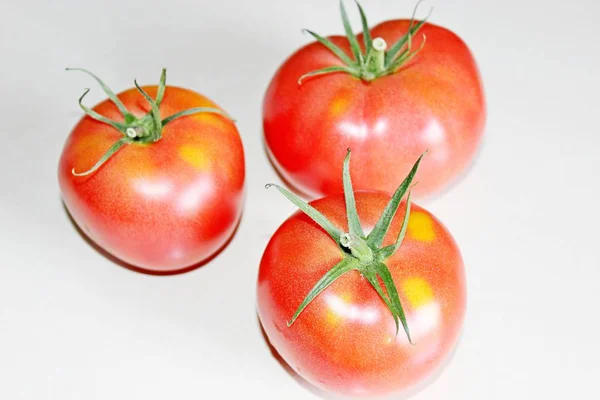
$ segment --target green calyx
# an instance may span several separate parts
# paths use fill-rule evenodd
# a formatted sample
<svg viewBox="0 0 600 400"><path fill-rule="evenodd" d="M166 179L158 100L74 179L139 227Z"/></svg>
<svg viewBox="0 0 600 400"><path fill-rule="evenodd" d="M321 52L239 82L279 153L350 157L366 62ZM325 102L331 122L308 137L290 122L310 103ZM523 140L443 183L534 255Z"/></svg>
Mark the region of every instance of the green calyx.
<svg viewBox="0 0 600 400"><path fill-rule="evenodd" d="M359 220L349 169L350 157L350 148L348 150L343 167L343 182L348 228L348 232L344 232L329 221L326 217L313 207L297 196L279 185L269 184L265 187L275 187L287 198L297 206L323 229L339 246L343 259L326 273L315 285L301 303L288 323L288 327L292 325L306 307L322 292L337 279L349 271L358 270L378 294L391 313L396 325L396 335L401 324L410 342L412 343L409 329L397 289L385 260L397 252L400 248L406 233L410 212L412 183L422 158L426 153L420 156L407 176L393 195L372 231L366 235ZM387 246L382 246L383 241L391 225L393 219L405 194L407 194L406 209L400 232L395 242Z"/></svg>
<svg viewBox="0 0 600 400"><path fill-rule="evenodd" d="M424 46L426 38L423 34L423 41L419 49L413 50L411 41L424 24L429 16L422 20L415 23L415 15L418 7L422 0L417 3L412 16L408 32L390 47L383 38L371 38L368 22L364 11L359 2L355 0L361 17L363 31L364 53L361 48L357 38L352 29L343 1L340 0L340 7L343 25L352 51L352 58L330 40L309 30L304 30L326 47L343 62L342 66L338 65L326 67L306 74L300 77L298 83L302 84L305 79L316 76L334 73L346 73L367 82L396 72L416 55Z"/></svg>
<svg viewBox="0 0 600 400"><path fill-rule="evenodd" d="M78 68L66 68L67 71L82 71L95 79L109 98L116 106L123 117L123 121L114 121L85 106L82 102L90 89L86 89L79 100L79 105L88 116L98 121L109 125L120 132L123 136L113 144L103 156L89 170L79 173L72 169L72 174L76 176L86 176L95 172L125 145L134 144L147 144L156 142L162 138L163 127L174 120L188 115L205 112L219 114L229 119L232 119L220 109L208 107L198 107L185 110L162 119L160 114L159 107L163 100L166 88L166 71L163 67L157 92L156 99L152 99L138 84L134 79L134 83L136 88L150 104L151 108L147 114L139 118L130 113L122 102L116 95L102 80L92 73L84 69Z"/></svg>

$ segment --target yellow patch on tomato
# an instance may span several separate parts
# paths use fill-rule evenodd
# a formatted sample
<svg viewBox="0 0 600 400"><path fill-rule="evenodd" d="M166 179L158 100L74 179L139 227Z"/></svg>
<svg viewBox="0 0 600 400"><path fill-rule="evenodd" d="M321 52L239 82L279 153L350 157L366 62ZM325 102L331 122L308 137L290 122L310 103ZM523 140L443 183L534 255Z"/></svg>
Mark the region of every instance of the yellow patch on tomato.
<svg viewBox="0 0 600 400"><path fill-rule="evenodd" d="M202 112L191 115L195 120L207 126L210 126L219 129L223 129L227 124L226 118L219 114L211 112Z"/></svg>
<svg viewBox="0 0 600 400"><path fill-rule="evenodd" d="M421 212L411 212L409 219L408 228L408 235L412 238L419 241L426 242L430 242L435 239L435 235L432 218L428 214Z"/></svg>
<svg viewBox="0 0 600 400"><path fill-rule="evenodd" d="M209 167L210 163L209 159L205 155L201 147L190 145L184 145L179 148L179 154L182 159L189 164L199 170L203 170Z"/></svg>
<svg viewBox="0 0 600 400"><path fill-rule="evenodd" d="M327 325L331 326L335 326L336 325L340 322L341 318L337 313L332 310L328 310L327 314L326 315L326 321Z"/></svg>
<svg viewBox="0 0 600 400"><path fill-rule="evenodd" d="M347 293L343 293L340 298L344 304L350 304L352 300L352 298L351 294L346 292Z"/></svg>
<svg viewBox="0 0 600 400"><path fill-rule="evenodd" d="M191 119L192 117L196 123L202 124L204 129L219 130L228 129L230 122L228 122L227 118L219 114L210 112L203 112L199 113L190 115Z"/></svg>
<svg viewBox="0 0 600 400"><path fill-rule="evenodd" d="M332 103L330 107L330 111L331 115L336 116L340 115L345 112L348 108L350 104L350 102L348 98L343 96L338 96Z"/></svg>
<svg viewBox="0 0 600 400"><path fill-rule="evenodd" d="M195 118L196 119L200 121L207 122L209 122L208 123L217 121L219 119L217 115L217 114L209 112L202 112L200 113L194 114Z"/></svg>
<svg viewBox="0 0 600 400"><path fill-rule="evenodd" d="M433 300L433 291L429 283L424 279L420 277L412 277L405 279L402 283L402 290L404 293L410 304L414 309L427 304Z"/></svg>
<svg viewBox="0 0 600 400"><path fill-rule="evenodd" d="M140 144L135 146L129 146L122 154L131 160L135 160L135 162L127 163L128 167L123 169L123 173L130 177L134 177L138 178L143 177L147 177L155 172L155 164L152 159L151 156L144 148L152 145L148 144Z"/></svg>

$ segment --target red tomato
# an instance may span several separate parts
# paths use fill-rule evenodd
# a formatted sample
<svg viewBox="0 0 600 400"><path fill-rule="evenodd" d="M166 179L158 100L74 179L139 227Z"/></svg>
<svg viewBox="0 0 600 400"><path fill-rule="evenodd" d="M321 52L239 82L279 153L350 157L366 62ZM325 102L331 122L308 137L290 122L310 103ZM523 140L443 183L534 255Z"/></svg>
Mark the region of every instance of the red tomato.
<svg viewBox="0 0 600 400"><path fill-rule="evenodd" d="M258 313L269 340L285 361L300 375L313 384L325 390L346 395L376 395L405 390L424 380L443 363L457 342L465 312L466 296L465 278L462 259L456 244L450 234L438 220L424 209L413 205L405 238L399 250L385 261L396 285L412 338L412 345L401 329L398 334L390 310L360 272L353 270L343 275L316 297L304 310L291 326L286 325L303 299L319 279L344 257L335 241L307 215L297 212L281 225L269 242L261 261L258 280ZM366 233L372 230L390 198L385 192L363 191L356 194L357 211ZM343 195L334 195L309 203L338 227L348 229ZM383 242L384 246L393 243L399 233L405 212L398 211Z"/></svg>
<svg viewBox="0 0 600 400"><path fill-rule="evenodd" d="M242 142L234 124L222 115L204 112L181 117L163 126L161 139L147 144L133 142L124 146L96 171L87 176L77 176L73 173L90 169L115 142L125 136L116 129L87 115L76 125L67 140L60 161L58 174L63 200L74 220L90 238L109 253L131 265L151 271L175 271L204 261L220 249L228 240L234 231L242 210L245 172ZM163 119L190 108L203 107L219 108L210 99L184 88L167 87L159 109ZM150 103L134 88L120 93L118 97L133 116L141 118L151 111ZM112 120L123 122L123 117L113 102L106 100L93 108L96 112ZM153 98L158 94L156 85L142 88Z"/></svg>
<svg viewBox="0 0 600 400"><path fill-rule="evenodd" d="M321 43L315 42L301 48L283 63L273 78L265 95L263 107L263 126L267 151L276 168L287 182L302 192L315 197L339 192L342 188L340 166L347 147L352 149L355 161L352 173L356 189L393 191L397 182L414 159L426 149L430 150L428 162L419 172L416 195L423 197L440 191L464 172L476 153L482 135L486 115L483 89L476 63L467 46L456 34L442 27L425 23L412 40L412 49L419 49L426 36L425 46L396 72L369 81L344 72L310 77L299 83L299 78L306 74L329 66L344 67L345 63ZM379 24L370 30L371 38L381 38L391 45L408 33L411 20L394 20ZM346 37L332 36L330 40L352 59L351 44ZM362 33L358 38L360 48L365 52Z"/></svg>

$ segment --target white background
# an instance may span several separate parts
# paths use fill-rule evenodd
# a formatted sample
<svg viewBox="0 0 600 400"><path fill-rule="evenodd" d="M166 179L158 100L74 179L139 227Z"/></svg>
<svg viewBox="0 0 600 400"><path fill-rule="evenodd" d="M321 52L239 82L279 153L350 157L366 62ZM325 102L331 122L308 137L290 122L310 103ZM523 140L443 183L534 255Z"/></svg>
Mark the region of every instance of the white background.
<svg viewBox="0 0 600 400"><path fill-rule="evenodd" d="M271 234L294 208L276 192L263 190L264 183L279 181L264 153L261 141L261 99L273 73L283 59L310 38L300 32L305 26L323 34L342 33L336 0L170 1L2 1L0 5L0 108L1 112L0 201L0 399L219 399L224 398L309 399L321 396L297 381L273 358L260 331L255 309L255 284L260 256ZM483 148L467 176L443 195L424 204L447 224L461 247L468 272L468 312L464 334L454 358L440 378L413 399L599 399L600 306L599 208L600 134L598 127L600 74L598 2L437 0L431 21L453 29L469 44L480 66L487 94L489 113ZM161 67L168 67L169 83L199 90L222 105L237 119L247 155L247 201L241 226L230 246L208 265L183 275L165 277L141 275L114 264L92 249L74 229L63 208L56 180L57 163L66 135L81 116L76 102L84 87L92 87L87 104L103 99L100 89L85 74L63 72L66 66L87 67L103 77L117 92L131 86L134 77L146 84L157 83ZM364 0L371 23L411 14L414 1ZM351 2L347 2L356 29L360 23Z"/></svg>

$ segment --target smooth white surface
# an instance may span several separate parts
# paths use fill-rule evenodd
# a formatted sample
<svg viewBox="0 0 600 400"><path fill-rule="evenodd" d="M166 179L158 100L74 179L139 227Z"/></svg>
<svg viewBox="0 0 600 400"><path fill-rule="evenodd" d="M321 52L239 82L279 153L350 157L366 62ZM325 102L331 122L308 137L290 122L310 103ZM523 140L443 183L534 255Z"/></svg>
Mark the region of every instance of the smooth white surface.
<svg viewBox="0 0 600 400"><path fill-rule="evenodd" d="M320 398L300 384L271 356L255 315L255 283L260 256L271 234L294 208L276 192L263 190L264 183L279 181L263 150L261 140L261 100L269 80L281 61L310 38L300 32L305 26L323 34L342 33L337 0L169 1L3 1L0 5L0 103L2 144L0 166L0 399L227 399L231 398L300 399ZM467 267L469 289L468 312L463 338L452 362L439 379L413 399L600 399L598 384L600 279L599 245L600 105L598 2L514 1L437 0L432 20L457 32L471 46L482 72L488 97L489 115L483 149L468 175L444 195L424 205L444 221L460 244ZM161 277L141 275L115 265L92 249L72 227L62 206L56 179L56 166L64 140L81 115L76 102L84 87L91 87L88 105L104 98L96 84L83 74L63 72L66 65L91 68L117 91L130 87L135 76L143 83L157 83L161 67L168 67L169 83L195 89L214 99L236 117L247 155L247 203L241 226L230 246L210 264L184 275ZM414 1L364 0L371 23L411 14ZM347 2L355 28L360 24L351 2Z"/></svg>

